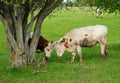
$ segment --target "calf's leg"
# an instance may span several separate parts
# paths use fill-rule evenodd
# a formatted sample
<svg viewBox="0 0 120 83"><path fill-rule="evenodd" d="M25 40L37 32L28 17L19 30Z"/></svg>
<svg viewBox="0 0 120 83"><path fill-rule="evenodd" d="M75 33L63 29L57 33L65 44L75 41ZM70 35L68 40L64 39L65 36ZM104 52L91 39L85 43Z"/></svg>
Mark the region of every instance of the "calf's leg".
<svg viewBox="0 0 120 83"><path fill-rule="evenodd" d="M76 52L74 52L76 51L72 52L72 55L70 63L73 63L74 61L74 57L75 59Z"/></svg>
<svg viewBox="0 0 120 83"><path fill-rule="evenodd" d="M107 45L106 43L100 43L101 49L101 56L103 59L107 59L108 54L108 50Z"/></svg>
<svg viewBox="0 0 120 83"><path fill-rule="evenodd" d="M107 59L108 55L108 47L106 43L105 45L104 51L105 55L105 59Z"/></svg>
<svg viewBox="0 0 120 83"><path fill-rule="evenodd" d="M82 56L81 47L79 46L77 46L77 51L80 58L80 64L82 64Z"/></svg>

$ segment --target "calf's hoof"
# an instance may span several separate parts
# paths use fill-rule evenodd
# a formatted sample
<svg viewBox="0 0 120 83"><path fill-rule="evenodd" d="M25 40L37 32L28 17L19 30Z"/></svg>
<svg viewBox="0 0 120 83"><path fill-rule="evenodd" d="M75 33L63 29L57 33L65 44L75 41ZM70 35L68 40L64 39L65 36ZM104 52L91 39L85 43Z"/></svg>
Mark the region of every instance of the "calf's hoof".
<svg viewBox="0 0 120 83"><path fill-rule="evenodd" d="M107 56L101 55L101 60L107 60Z"/></svg>
<svg viewBox="0 0 120 83"><path fill-rule="evenodd" d="M70 63L71 64L75 61L73 60L71 60Z"/></svg>

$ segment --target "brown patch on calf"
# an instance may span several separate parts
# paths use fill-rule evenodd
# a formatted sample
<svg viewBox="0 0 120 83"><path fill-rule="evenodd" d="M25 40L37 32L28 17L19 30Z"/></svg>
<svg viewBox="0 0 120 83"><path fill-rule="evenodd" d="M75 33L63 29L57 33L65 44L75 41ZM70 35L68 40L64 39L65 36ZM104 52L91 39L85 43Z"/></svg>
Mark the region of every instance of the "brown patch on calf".
<svg viewBox="0 0 120 83"><path fill-rule="evenodd" d="M85 34L85 36L88 36L88 34Z"/></svg>
<svg viewBox="0 0 120 83"><path fill-rule="evenodd" d="M64 45L66 48L69 48L68 43L67 41Z"/></svg>
<svg viewBox="0 0 120 83"><path fill-rule="evenodd" d="M60 42L60 43L64 43L65 42L65 38L63 38Z"/></svg>
<svg viewBox="0 0 120 83"><path fill-rule="evenodd" d="M61 43L65 43L69 40L67 38L63 38L60 42Z"/></svg>
<svg viewBox="0 0 120 83"><path fill-rule="evenodd" d="M47 49L47 51L50 51L50 49Z"/></svg>
<svg viewBox="0 0 120 83"><path fill-rule="evenodd" d="M60 42L60 43L64 43L65 48L70 48L70 44L69 46L68 43L70 41L72 41L72 39L68 40L67 38L63 38Z"/></svg>

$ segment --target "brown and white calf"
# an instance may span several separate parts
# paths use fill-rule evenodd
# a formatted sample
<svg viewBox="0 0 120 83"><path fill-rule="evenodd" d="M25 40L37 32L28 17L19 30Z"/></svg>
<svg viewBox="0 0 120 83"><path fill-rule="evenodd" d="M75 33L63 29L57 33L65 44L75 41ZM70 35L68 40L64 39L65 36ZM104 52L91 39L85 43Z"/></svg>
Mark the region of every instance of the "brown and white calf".
<svg viewBox="0 0 120 83"><path fill-rule="evenodd" d="M74 61L74 59L77 52L80 58L80 63L82 63L82 53L81 51L82 47L91 47L96 45L97 43L100 44L102 57L105 58L107 58L108 54L107 44L106 41L107 31L107 27L103 25L96 25L94 26L89 26L78 28L75 29L69 32L58 41L52 43L48 43L50 44L45 48L46 57L50 57L50 55L52 51L53 48L55 48L57 52L58 57L59 56L62 56L65 50L66 50L72 53L71 63L75 62Z"/></svg>

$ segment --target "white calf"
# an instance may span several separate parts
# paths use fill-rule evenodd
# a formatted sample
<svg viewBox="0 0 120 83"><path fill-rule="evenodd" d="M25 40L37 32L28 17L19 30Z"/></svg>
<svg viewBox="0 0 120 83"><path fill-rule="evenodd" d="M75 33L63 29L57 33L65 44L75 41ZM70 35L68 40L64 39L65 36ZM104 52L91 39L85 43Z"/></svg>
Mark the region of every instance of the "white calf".
<svg viewBox="0 0 120 83"><path fill-rule="evenodd" d="M45 49L46 57L50 57L50 55L52 51L53 48L55 48L57 52L58 57L59 56L62 56L65 50L69 50L67 51L72 52L71 64L72 63L74 62L74 60L76 53L77 52L80 58L80 63L82 63L82 55L81 48L84 47L91 47L97 44L98 43L100 44L101 48L101 53L103 57L103 58L107 58L108 53L106 41L107 29L107 27L103 25L97 25L95 26L89 26L78 28L75 29L69 32L58 41L57 42L49 43L49 44Z"/></svg>

